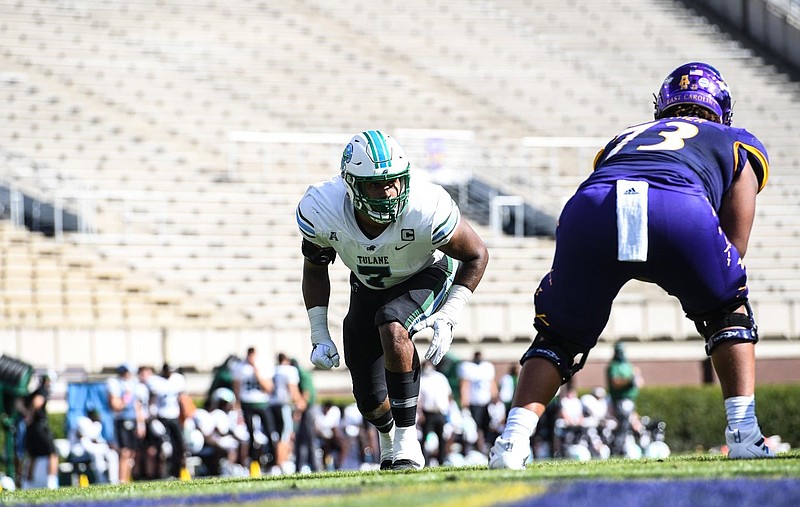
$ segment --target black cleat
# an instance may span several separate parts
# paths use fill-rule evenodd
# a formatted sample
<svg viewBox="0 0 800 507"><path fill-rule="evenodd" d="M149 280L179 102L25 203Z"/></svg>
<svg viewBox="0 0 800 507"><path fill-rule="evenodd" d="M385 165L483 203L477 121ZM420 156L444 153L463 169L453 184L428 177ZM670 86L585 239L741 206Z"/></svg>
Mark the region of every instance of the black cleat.
<svg viewBox="0 0 800 507"><path fill-rule="evenodd" d="M420 470L424 466L410 459L399 459L394 461L392 465L392 469L396 471L403 470Z"/></svg>

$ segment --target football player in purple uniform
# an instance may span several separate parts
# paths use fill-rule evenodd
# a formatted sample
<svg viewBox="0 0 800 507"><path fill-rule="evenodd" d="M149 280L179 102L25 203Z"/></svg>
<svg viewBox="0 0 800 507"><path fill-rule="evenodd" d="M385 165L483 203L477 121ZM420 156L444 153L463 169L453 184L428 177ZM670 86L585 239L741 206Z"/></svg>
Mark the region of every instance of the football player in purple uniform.
<svg viewBox="0 0 800 507"><path fill-rule="evenodd" d="M507 424L490 452L490 468L523 468L530 454L529 441L546 406L559 388L581 369L607 323L615 296L631 278L654 283L679 299L686 316L695 323L721 383L728 424L725 433L731 459L773 457L757 423L754 400L756 324L748 301L747 274L743 263L754 218L756 195L765 186L768 175L767 153L761 142L746 130L731 127L732 103L729 88L721 74L709 64L695 62L682 65L668 75L655 99L655 120L630 127L617 134L596 157L593 171L562 210L556 237L556 249L551 271L543 278L535 293L535 340L521 358L522 369Z"/></svg>

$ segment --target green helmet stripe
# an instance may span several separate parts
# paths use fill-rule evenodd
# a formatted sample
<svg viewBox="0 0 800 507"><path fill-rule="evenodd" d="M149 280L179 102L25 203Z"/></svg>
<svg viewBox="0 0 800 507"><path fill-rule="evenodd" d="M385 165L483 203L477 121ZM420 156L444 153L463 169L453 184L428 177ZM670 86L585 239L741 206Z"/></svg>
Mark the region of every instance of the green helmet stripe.
<svg viewBox="0 0 800 507"><path fill-rule="evenodd" d="M375 169L391 167L391 153L385 138L382 132L374 130L364 131L363 133L368 142L368 149L371 157L375 164Z"/></svg>

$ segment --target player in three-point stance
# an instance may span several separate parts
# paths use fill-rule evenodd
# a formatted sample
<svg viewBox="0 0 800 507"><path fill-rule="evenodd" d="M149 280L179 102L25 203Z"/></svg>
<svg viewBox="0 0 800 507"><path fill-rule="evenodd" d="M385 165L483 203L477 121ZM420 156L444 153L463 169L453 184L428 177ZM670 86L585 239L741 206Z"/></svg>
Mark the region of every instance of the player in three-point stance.
<svg viewBox="0 0 800 507"><path fill-rule="evenodd" d="M728 422L725 434L731 459L772 457L756 419L754 398L756 325L748 300L747 276L743 261L755 215L756 196L768 180L768 158L763 144L746 130L731 127L732 103L728 85L718 71L708 64L696 62L682 65L668 75L655 99L655 120L627 128L612 139L596 157L593 171L562 210L556 237L556 249L551 271L544 277L535 293L535 340L521 358L522 368L506 426L490 452L490 468L523 468L530 453L529 440L545 408L561 384L566 383L584 364L609 318L612 303L620 288L632 278L655 283L680 300L683 310L705 340L706 348L720 381Z"/></svg>

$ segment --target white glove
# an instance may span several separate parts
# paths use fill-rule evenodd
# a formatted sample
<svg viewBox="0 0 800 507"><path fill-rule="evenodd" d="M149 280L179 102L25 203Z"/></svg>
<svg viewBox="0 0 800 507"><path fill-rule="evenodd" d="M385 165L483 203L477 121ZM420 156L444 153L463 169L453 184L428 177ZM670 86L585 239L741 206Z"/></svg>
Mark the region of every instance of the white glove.
<svg viewBox="0 0 800 507"><path fill-rule="evenodd" d="M311 328L311 339L313 346L310 357L310 361L317 367L323 369L329 369L340 366L340 358L337 348L331 338L327 324L327 306L317 306L307 310Z"/></svg>
<svg viewBox="0 0 800 507"><path fill-rule="evenodd" d="M424 357L429 360L435 365L440 362L449 349L453 338L453 329L461 311L472 295L472 291L463 285L453 285L446 301L437 312L413 325L409 331L412 335L428 327L432 327L434 332L430 345Z"/></svg>

